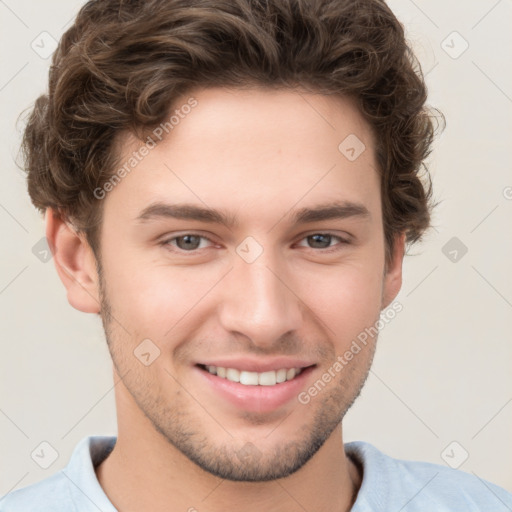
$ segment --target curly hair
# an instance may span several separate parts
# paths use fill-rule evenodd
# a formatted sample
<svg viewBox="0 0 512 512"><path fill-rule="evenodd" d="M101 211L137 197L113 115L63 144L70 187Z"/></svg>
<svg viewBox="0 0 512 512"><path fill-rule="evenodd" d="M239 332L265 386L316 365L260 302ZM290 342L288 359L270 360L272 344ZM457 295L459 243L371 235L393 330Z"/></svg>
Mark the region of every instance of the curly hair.
<svg viewBox="0 0 512 512"><path fill-rule="evenodd" d="M427 92L420 66L405 38L403 27L383 0L155 0L91 0L81 8L73 25L62 36L50 67L48 93L39 97L29 115L21 146L30 197L34 205L43 213L49 206L84 234L97 257L100 253L99 238L102 216L102 203L93 192L111 177L120 157L116 150L116 142L123 134L130 133L140 138L164 121L177 98L197 87L236 87L301 88L312 92L353 98L374 134L376 159L380 176L386 263L390 260L395 235L405 232L407 244L417 242L430 224L432 205L432 183L424 161L430 153L435 131L433 109L425 105ZM423 168L428 179L425 183L420 173Z"/></svg>

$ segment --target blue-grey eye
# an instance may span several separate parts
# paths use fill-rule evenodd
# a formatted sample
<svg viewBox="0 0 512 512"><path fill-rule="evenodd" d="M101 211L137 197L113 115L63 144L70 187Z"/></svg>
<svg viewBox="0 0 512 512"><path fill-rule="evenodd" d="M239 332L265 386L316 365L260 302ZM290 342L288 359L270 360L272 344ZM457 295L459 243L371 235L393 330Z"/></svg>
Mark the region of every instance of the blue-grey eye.
<svg viewBox="0 0 512 512"><path fill-rule="evenodd" d="M203 237L196 235L183 235L172 239L176 241L176 245L179 249L186 250L193 250L198 249L201 241Z"/></svg>
<svg viewBox="0 0 512 512"><path fill-rule="evenodd" d="M329 247L333 237L333 235L327 234L315 234L307 237L308 241L309 242L313 241L312 249L313 248L327 248Z"/></svg>

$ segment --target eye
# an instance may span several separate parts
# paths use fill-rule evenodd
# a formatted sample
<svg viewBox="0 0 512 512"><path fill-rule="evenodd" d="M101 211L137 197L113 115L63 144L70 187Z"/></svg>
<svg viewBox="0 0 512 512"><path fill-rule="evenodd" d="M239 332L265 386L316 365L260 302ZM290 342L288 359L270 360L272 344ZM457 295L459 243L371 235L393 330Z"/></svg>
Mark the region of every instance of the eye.
<svg viewBox="0 0 512 512"><path fill-rule="evenodd" d="M319 249L323 252L332 252L342 248L337 246L332 246L330 245L333 240L334 239L338 240L340 246L349 244L349 241L338 236L333 234L327 233L316 233L309 235L302 239L313 245L311 248L315 249Z"/></svg>
<svg viewBox="0 0 512 512"><path fill-rule="evenodd" d="M192 253L198 251L207 247L209 243L213 244L214 242L208 238L197 233L184 233L186 234L172 237L164 240L159 244L176 252L187 252ZM333 252L342 248L338 246L349 245L349 241L336 235L329 233L315 233L302 238L311 245L310 249L318 249L322 252ZM330 245L335 239L340 242L336 245Z"/></svg>
<svg viewBox="0 0 512 512"><path fill-rule="evenodd" d="M180 251L187 252L192 252L205 247L206 246L201 244L201 239L210 242L212 241L204 236L194 233L189 233L173 237L162 241L161 244L163 246L168 246L177 247Z"/></svg>

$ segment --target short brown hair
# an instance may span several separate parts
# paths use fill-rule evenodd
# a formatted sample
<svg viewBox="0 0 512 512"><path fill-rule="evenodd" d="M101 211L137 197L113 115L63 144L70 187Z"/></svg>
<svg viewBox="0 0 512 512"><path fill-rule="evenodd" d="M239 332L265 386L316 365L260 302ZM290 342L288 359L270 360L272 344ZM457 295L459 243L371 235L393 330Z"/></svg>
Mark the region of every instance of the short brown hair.
<svg viewBox="0 0 512 512"><path fill-rule="evenodd" d="M405 39L403 27L383 0L376 0L174 0L91 0L82 7L73 25L65 32L53 56L49 76L49 92L37 99L28 119L21 147L31 200L42 213L49 206L84 233L97 257L100 253L99 238L102 216L101 201L92 193L111 177L118 162L115 145L121 134L131 133L142 139L147 132L165 121L176 98L197 87L239 87L300 88L323 94L333 94L354 98L362 115L371 126L381 181L382 210L387 263L390 257L395 235L405 232L407 243L417 242L430 224L432 185L424 160L430 154L434 131L432 108L425 106L427 92L420 66ZM420 174L422 167L428 180L424 183Z"/></svg>

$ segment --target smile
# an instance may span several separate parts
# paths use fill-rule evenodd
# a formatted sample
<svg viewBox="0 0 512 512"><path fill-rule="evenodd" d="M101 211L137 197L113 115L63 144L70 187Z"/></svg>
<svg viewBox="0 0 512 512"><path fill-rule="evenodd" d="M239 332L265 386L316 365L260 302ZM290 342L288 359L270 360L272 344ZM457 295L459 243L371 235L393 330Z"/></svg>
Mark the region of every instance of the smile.
<svg viewBox="0 0 512 512"><path fill-rule="evenodd" d="M310 359L285 356L278 356L270 358L239 357L219 357L201 361L196 361L193 368L200 386L204 386L202 393L207 393L209 402L223 408L229 403L232 412L244 411L260 413L269 413L283 407L289 407L298 400L298 394L306 389L308 382L312 379L311 374L318 368L318 363Z"/></svg>
<svg viewBox="0 0 512 512"><path fill-rule="evenodd" d="M272 370L263 372L256 372L241 370L234 368L227 368L219 366L207 365L199 365L203 369L216 376L227 380L233 382L248 386L274 386L292 380L302 372L303 368L284 368L276 370Z"/></svg>

